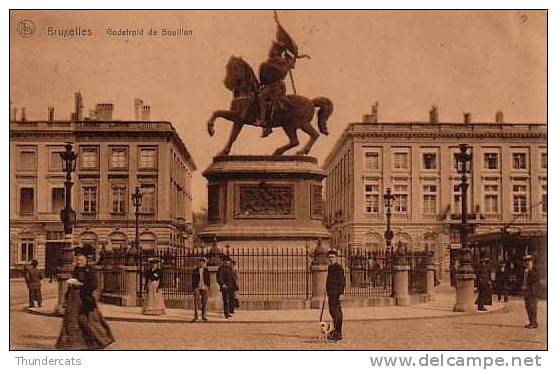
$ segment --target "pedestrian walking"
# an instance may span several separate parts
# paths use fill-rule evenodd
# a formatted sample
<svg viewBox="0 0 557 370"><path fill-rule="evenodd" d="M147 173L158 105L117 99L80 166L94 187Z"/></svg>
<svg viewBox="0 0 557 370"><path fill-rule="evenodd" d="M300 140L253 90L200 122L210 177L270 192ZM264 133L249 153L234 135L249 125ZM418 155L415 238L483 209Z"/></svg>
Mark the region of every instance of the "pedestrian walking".
<svg viewBox="0 0 557 370"><path fill-rule="evenodd" d="M538 328L537 317L537 293L539 281L538 273L534 266L533 256L527 255L523 258L524 262L524 274L522 288L524 296L524 300L529 322L525 327L529 329L533 329Z"/></svg>
<svg viewBox="0 0 557 370"><path fill-rule="evenodd" d="M31 267L26 270L25 275L25 280L27 285L29 298L29 307L34 307L36 300L38 307L42 307L41 281L44 277L42 272L38 268L38 262L35 258L31 263Z"/></svg>
<svg viewBox="0 0 557 370"><path fill-rule="evenodd" d="M210 274L207 268L207 257L203 257L199 259L197 268L195 268L192 274L192 287L194 294L194 317L192 322L198 321L198 309L202 310L201 311L201 316L203 321L208 321L207 316L206 317L207 312L208 290L210 286Z"/></svg>
<svg viewBox="0 0 557 370"><path fill-rule="evenodd" d="M233 281L234 285L231 300L231 311L229 311L233 314L234 313L236 308L239 308L240 304L239 303L239 281L236 263L234 260L230 260L232 272Z"/></svg>
<svg viewBox="0 0 557 370"><path fill-rule="evenodd" d="M159 290L160 280L162 276L162 273L159 266L160 260L156 256L148 259L150 266L146 274L147 295L141 312L145 315L165 315L165 308L164 299L161 292Z"/></svg>
<svg viewBox="0 0 557 370"><path fill-rule="evenodd" d="M223 310L226 320L232 316L231 299L233 295L234 289L234 279L229 256L222 256L222 263L217 272L217 281L219 285L222 296L223 302Z"/></svg>
<svg viewBox="0 0 557 370"><path fill-rule="evenodd" d="M491 278L491 272L489 266L489 257L482 257L480 261L480 265L478 269L477 275L478 285L478 296L476 302L479 311L486 311L485 305L492 305Z"/></svg>
<svg viewBox="0 0 557 370"><path fill-rule="evenodd" d="M508 302L509 286L510 279L509 270L506 265L504 261L501 261L496 271L495 276L495 286L499 303L503 296L504 302Z"/></svg>
<svg viewBox="0 0 557 370"><path fill-rule="evenodd" d="M343 315L341 305L342 298L344 293L345 285L345 277L343 269L337 262L337 252L334 250L330 250L327 254L329 262L326 284L326 290L329 302L329 312L333 320L334 330L328 334L327 339L334 340L342 340L342 329Z"/></svg>
<svg viewBox="0 0 557 370"><path fill-rule="evenodd" d="M89 264L85 253L81 247L74 248L75 262L75 267L72 274L72 278L67 280L68 289L65 298L66 306L61 331L55 347L61 350L75 350L102 349L109 345L115 341L111 331L107 323L98 309L93 293L97 288L97 280L95 268L93 264Z"/></svg>

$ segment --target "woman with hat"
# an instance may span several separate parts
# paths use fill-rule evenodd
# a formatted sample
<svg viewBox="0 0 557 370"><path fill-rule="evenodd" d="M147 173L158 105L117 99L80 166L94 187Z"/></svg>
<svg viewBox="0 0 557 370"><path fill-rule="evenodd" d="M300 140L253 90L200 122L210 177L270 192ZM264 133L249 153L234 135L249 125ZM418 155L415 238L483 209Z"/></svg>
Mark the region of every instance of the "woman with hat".
<svg viewBox="0 0 557 370"><path fill-rule="evenodd" d="M141 312L145 315L161 315L165 314L165 308L163 296L159 290L159 286L162 275L159 265L160 259L155 257L147 259L150 265L146 275L147 295Z"/></svg>
<svg viewBox="0 0 557 370"><path fill-rule="evenodd" d="M477 276L478 280L478 297L476 301L479 311L486 311L485 305L492 305L491 280L491 272L489 266L490 259L486 256L482 256L480 260L480 265Z"/></svg>
<svg viewBox="0 0 557 370"><path fill-rule="evenodd" d="M71 278L67 280L68 289L65 297L66 303L65 311L62 328L56 344L56 349L67 350L103 349L115 341L110 329L107 323L104 319L97 306L93 293L97 286L96 272L94 265L88 263L87 255L90 254L85 250L78 247L74 249L75 265Z"/></svg>

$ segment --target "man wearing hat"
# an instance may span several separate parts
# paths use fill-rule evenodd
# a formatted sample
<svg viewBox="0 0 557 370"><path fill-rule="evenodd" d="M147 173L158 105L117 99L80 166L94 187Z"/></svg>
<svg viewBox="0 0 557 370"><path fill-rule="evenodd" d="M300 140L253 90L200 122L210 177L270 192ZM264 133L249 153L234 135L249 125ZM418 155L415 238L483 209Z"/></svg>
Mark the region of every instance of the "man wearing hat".
<svg viewBox="0 0 557 370"><path fill-rule="evenodd" d="M31 263L31 267L27 270L25 276L25 280L27 284L29 295L29 307L35 307L35 300L40 308L42 305L41 284L41 280L43 279L43 274L38 268L38 262L35 258Z"/></svg>
<svg viewBox="0 0 557 370"><path fill-rule="evenodd" d="M327 338L331 340L342 340L342 327L343 315L341 307L341 302L345 287L345 278L343 268L337 263L337 252L334 250L330 250L327 254L329 262L326 284L326 288L329 304L329 311L333 320L334 328L333 332L329 333Z"/></svg>
<svg viewBox="0 0 557 370"><path fill-rule="evenodd" d="M524 327L532 329L538 328L537 317L537 297L538 279L539 279L537 271L534 267L533 257L530 254L523 257L524 263L524 275L522 287L524 298L525 306L529 320L529 324Z"/></svg>
<svg viewBox="0 0 557 370"><path fill-rule="evenodd" d="M207 320L206 314L207 312L206 306L208 299L208 290L210 286L210 274L207 268L207 257L204 256L199 259L198 263L198 267L194 269L192 276L192 287L194 294L194 317L192 321L194 322L198 320L198 308L201 308L202 320L206 322Z"/></svg>
<svg viewBox="0 0 557 370"><path fill-rule="evenodd" d="M482 256L480 260L480 264L477 275L478 283L478 297L476 302L478 306L478 311L486 311L485 305L492 305L491 280L491 272L489 266L490 259L486 256Z"/></svg>
<svg viewBox="0 0 557 370"><path fill-rule="evenodd" d="M228 320L232 315L232 310L231 305L234 292L234 281L230 258L230 257L226 255L222 257L222 263L217 272L217 281L220 287L221 295L222 293L224 315Z"/></svg>

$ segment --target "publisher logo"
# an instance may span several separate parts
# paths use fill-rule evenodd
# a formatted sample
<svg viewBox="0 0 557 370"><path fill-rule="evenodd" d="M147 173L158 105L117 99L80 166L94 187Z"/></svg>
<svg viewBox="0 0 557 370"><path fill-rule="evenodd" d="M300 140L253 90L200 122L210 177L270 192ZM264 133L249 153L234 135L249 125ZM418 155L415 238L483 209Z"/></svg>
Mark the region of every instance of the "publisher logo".
<svg viewBox="0 0 557 370"><path fill-rule="evenodd" d="M17 32L20 36L24 38L28 38L32 36L35 32L35 25L33 21L29 20L22 20L18 23L17 28Z"/></svg>

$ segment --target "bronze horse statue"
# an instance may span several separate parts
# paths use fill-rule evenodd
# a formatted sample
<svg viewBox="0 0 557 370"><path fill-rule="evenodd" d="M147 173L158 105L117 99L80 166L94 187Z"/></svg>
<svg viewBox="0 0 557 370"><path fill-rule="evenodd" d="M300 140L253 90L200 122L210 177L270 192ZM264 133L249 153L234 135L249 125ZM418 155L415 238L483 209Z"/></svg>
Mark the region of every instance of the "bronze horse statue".
<svg viewBox="0 0 557 370"><path fill-rule="evenodd" d="M233 92L233 99L230 110L215 110L208 121L208 131L210 136L214 136L214 123L217 118L223 118L234 123L229 139L226 145L218 155L228 155L233 144L236 140L244 125L260 126L257 122L260 114L259 99L260 84L251 67L240 57L231 56L226 67L227 73L224 81L225 87ZM300 129L310 136L310 139L304 147L298 151L296 155L307 155L318 137L320 132L328 136L327 121L333 111L333 103L327 97L318 97L311 100L299 95L286 95L286 106L282 109L276 107L272 119L272 127L282 127L289 139L289 143L276 149L273 155L281 155L288 150L299 145L297 130ZM317 115L319 132L314 129L311 124L317 106L318 110Z"/></svg>

